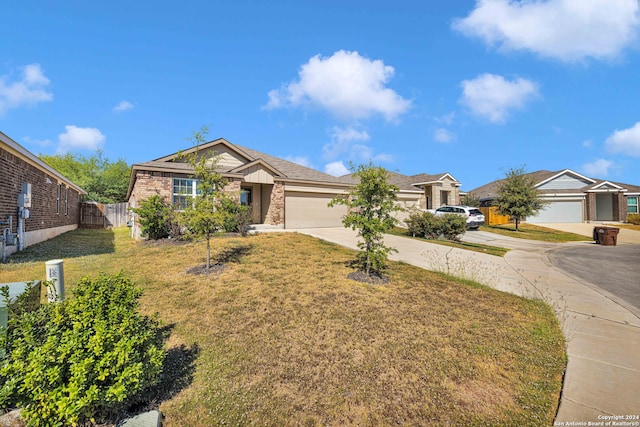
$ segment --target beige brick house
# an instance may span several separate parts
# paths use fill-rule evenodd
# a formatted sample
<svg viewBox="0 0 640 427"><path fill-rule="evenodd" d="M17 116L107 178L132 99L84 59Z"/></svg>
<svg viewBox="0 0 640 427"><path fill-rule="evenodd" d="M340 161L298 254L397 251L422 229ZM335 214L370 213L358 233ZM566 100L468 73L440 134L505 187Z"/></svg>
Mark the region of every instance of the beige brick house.
<svg viewBox="0 0 640 427"><path fill-rule="evenodd" d="M225 190L236 197L241 203L252 206L253 223L291 229L341 226L342 217L346 214L346 207L341 205L329 208L327 204L337 195L345 194L354 183L352 176L335 177L307 167L245 147L233 144L221 137L196 148L200 155L217 158L218 171L229 181ZM150 161L133 165L128 194L130 207L155 194L159 194L175 206L185 205L191 197L196 197L196 181L192 178L193 168L175 153ZM459 203L459 184L450 174L430 175L424 174L409 176L393 173L390 180L399 187L399 203L404 207L435 208L445 204ZM195 152L195 147L181 153L188 154ZM135 226L133 235L138 235L139 231Z"/></svg>

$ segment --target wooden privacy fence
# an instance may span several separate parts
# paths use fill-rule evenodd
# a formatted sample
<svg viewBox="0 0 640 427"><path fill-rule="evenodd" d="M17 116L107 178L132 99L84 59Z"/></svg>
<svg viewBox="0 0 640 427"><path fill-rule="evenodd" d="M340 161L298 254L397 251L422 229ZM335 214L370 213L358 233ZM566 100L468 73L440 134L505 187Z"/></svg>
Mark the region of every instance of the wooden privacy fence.
<svg viewBox="0 0 640 427"><path fill-rule="evenodd" d="M497 207L494 206L490 207L481 207L479 208L485 216L485 224L490 225L496 225L507 224L510 220L509 216L498 214Z"/></svg>
<svg viewBox="0 0 640 427"><path fill-rule="evenodd" d="M106 228L126 226L128 218L128 203L109 204L91 203L82 203L80 211L80 228Z"/></svg>

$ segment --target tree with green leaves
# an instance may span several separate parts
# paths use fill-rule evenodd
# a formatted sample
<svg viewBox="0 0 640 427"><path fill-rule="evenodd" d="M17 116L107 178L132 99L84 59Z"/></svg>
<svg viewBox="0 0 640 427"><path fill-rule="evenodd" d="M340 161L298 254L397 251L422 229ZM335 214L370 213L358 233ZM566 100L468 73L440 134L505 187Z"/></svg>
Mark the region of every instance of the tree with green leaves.
<svg viewBox="0 0 640 427"><path fill-rule="evenodd" d="M476 207L480 207L481 202L479 198L472 194L465 194L461 199L461 205L468 206Z"/></svg>
<svg viewBox="0 0 640 427"><path fill-rule="evenodd" d="M499 213L503 215L508 215L515 220L516 231L519 231L519 222L524 218L534 215L546 205L535 188L535 183L530 176L526 174L524 167L516 169L511 169L505 174L506 178L500 184L498 190L498 197L492 204L497 207Z"/></svg>
<svg viewBox="0 0 640 427"><path fill-rule="evenodd" d="M103 203L115 203L126 202L131 169L129 165L122 158L112 163L108 158L104 157L102 151L98 150L95 154L89 157L78 154L71 153L52 155L38 155L40 159L88 192L85 200Z"/></svg>
<svg viewBox="0 0 640 427"><path fill-rule="evenodd" d="M162 239L168 237L171 233L172 224L174 220L174 214L171 204L159 195L155 194L146 199L141 200L138 207L130 209L139 216L137 220L141 228L141 235L152 240Z"/></svg>
<svg viewBox="0 0 640 427"><path fill-rule="evenodd" d="M358 179L358 184L352 187L347 198L340 197L334 198L328 206L346 205L349 210L343 221L344 226L358 231L358 236L363 240L357 243L362 252L358 255L358 264L361 270L368 276L376 275L381 277L381 272L385 267L388 254L395 249L384 245L384 233L396 226L397 220L392 214L403 209L396 204L398 187L388 182L389 173L383 168L370 165L360 165L356 168L351 167L354 178Z"/></svg>
<svg viewBox="0 0 640 427"><path fill-rule="evenodd" d="M208 275L211 264L210 259L210 242L212 237L223 230L228 213L222 206L222 200L229 197L223 190L227 182L217 170L217 160L215 156L209 157L200 152L199 147L206 142L206 137L209 127L203 126L200 131L194 131L191 138L197 148L188 155L181 156L194 168L193 176L197 181L197 195L178 216L179 223L186 228L185 237L195 239L202 238L206 239L206 271Z"/></svg>

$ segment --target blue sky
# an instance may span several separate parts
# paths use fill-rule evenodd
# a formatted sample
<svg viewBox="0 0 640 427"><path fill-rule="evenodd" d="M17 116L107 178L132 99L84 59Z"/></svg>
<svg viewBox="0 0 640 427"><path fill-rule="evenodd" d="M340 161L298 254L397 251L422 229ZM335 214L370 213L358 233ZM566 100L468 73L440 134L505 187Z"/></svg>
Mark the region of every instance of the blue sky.
<svg viewBox="0 0 640 427"><path fill-rule="evenodd" d="M408 1L164 1L54 2L25 0L4 5L0 18L0 129L35 154L74 152L89 155L100 149L112 160L123 158L130 164L148 161L192 146L187 137L204 125L210 125L209 139L220 138L334 174L345 173L350 161L356 164L370 161L405 174L450 172L467 191L501 177L510 168L525 166L527 171L572 169L588 176L640 185L640 16L638 0L533 0L522 2L504 0Z"/></svg>

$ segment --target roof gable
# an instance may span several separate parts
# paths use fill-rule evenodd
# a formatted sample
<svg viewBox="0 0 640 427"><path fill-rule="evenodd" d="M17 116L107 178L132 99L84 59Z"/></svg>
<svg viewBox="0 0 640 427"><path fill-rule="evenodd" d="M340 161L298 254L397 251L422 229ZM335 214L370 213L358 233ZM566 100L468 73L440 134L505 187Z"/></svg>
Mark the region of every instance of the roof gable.
<svg viewBox="0 0 640 427"><path fill-rule="evenodd" d="M215 156L220 156L220 165L228 164L230 170L241 165L255 160L255 158L245 152L239 147L222 138L215 140L199 145L193 147L189 149L180 151L154 160L154 162L183 162L182 157L195 153L208 152L213 152Z"/></svg>
<svg viewBox="0 0 640 427"><path fill-rule="evenodd" d="M604 181L594 186L589 190L596 190L594 191L603 190L612 190L617 191L624 190L624 188L619 185L616 184L609 181Z"/></svg>
<svg viewBox="0 0 640 427"><path fill-rule="evenodd" d="M595 180L579 174L568 169L566 169L536 184L535 187L540 190L574 190L583 188L596 182Z"/></svg>

